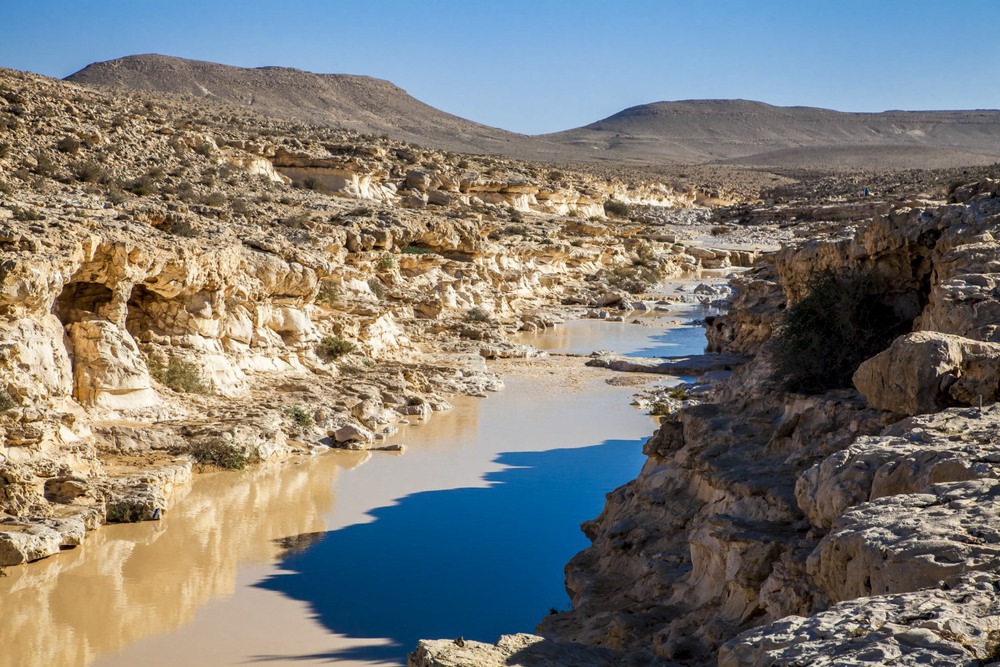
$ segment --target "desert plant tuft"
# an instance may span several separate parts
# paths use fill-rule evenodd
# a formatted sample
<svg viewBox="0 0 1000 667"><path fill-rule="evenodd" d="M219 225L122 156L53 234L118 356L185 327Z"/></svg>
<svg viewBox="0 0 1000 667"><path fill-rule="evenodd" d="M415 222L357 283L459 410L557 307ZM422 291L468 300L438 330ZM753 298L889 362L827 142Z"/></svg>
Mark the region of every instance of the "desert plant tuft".
<svg viewBox="0 0 1000 667"><path fill-rule="evenodd" d="M323 356L329 358L337 358L345 354L352 353L355 349L355 344L349 340L334 336L324 336L321 340L317 347L317 351Z"/></svg>
<svg viewBox="0 0 1000 667"><path fill-rule="evenodd" d="M383 253L379 258L377 264L379 270L384 271L391 270L395 265L395 260L391 253Z"/></svg>
<svg viewBox="0 0 1000 667"><path fill-rule="evenodd" d="M17 221L37 221L44 220L45 216L34 209L30 208L23 208L15 206L12 207L13 219Z"/></svg>
<svg viewBox="0 0 1000 667"><path fill-rule="evenodd" d="M339 297L339 288L336 282L329 280L324 280L320 282L315 301L316 304L327 306L331 306L336 303Z"/></svg>
<svg viewBox="0 0 1000 667"><path fill-rule="evenodd" d="M0 389L0 413L8 412L18 406L18 403L14 400L6 389Z"/></svg>
<svg viewBox="0 0 1000 667"><path fill-rule="evenodd" d="M402 254L411 255L415 255L434 254L436 251L430 248L411 244L403 247L400 251Z"/></svg>
<svg viewBox="0 0 1000 667"><path fill-rule="evenodd" d="M837 273L830 269L811 274L806 287L806 295L786 310L777 330L773 355L775 379L781 381L788 390L810 393L851 386L851 377L861 362L886 349L894 338L908 331L913 321L898 316L885 298L885 290L871 274L860 272Z"/></svg>
<svg viewBox="0 0 1000 667"><path fill-rule="evenodd" d="M63 153L70 154L76 154L80 149L82 144L78 138L71 136L67 136L62 139L56 144L57 150Z"/></svg>
<svg viewBox="0 0 1000 667"><path fill-rule="evenodd" d="M471 322L491 322L491 315L486 311L478 307L473 307L466 312L465 319Z"/></svg>
<svg viewBox="0 0 1000 667"><path fill-rule="evenodd" d="M174 391L185 393L208 394L208 387L202 379L199 368L196 364L176 358L172 358L165 364L158 361L151 361L148 366L151 376Z"/></svg>
<svg viewBox="0 0 1000 667"><path fill-rule="evenodd" d="M228 470L241 470L254 460L249 456L237 446L220 438L209 438L194 442L190 447L189 453L196 462L202 465L209 465Z"/></svg>
<svg viewBox="0 0 1000 667"><path fill-rule="evenodd" d="M288 409L287 413L290 419L298 426L302 428L308 428L314 425L314 419L306 410L299 406L294 406Z"/></svg>
<svg viewBox="0 0 1000 667"><path fill-rule="evenodd" d="M609 199L604 204L604 210L607 215L611 217L622 218L627 218L630 213L630 207L626 203L613 199Z"/></svg>

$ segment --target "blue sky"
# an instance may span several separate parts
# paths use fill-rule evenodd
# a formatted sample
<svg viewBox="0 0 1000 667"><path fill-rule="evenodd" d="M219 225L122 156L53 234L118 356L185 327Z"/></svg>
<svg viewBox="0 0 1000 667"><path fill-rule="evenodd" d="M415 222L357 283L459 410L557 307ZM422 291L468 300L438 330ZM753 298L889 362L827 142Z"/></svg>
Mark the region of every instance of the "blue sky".
<svg viewBox="0 0 1000 667"><path fill-rule="evenodd" d="M782 105L818 106L848 111L899 109L1000 108L1000 0L690 0L686 2L666 0L507 0L500 2L441 0L244 0L236 3L213 0L0 0L5 31L0 44L0 66L63 77L92 62L138 53L159 53L241 66L284 65L319 72L365 74L391 80L422 101L457 115L519 132L536 133L566 129L598 120L629 106L661 100L740 97Z"/></svg>

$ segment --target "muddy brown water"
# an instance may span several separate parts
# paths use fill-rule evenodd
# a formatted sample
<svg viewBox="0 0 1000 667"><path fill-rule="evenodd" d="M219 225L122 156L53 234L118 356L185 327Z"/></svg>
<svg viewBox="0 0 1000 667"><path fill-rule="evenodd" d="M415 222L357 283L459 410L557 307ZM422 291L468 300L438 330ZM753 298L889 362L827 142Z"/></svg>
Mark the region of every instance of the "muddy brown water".
<svg viewBox="0 0 1000 667"><path fill-rule="evenodd" d="M599 513L606 492L636 475L642 462L641 444L654 428L652 420L628 405L631 389L607 385L608 371L537 360L505 377L508 389L484 399L459 397L454 410L404 428L389 441L408 444L406 454L331 452L236 473L222 472L198 476L159 522L108 526L90 535L84 546L24 567L12 568L0 582L0 665L75 665L402 664L415 636L454 636L490 640L502 632L527 631L551 608L569 604L562 589L562 564L586 543L577 524ZM578 343L588 347L648 349L662 343L662 328L573 322L571 342L558 329L535 340L546 349Z"/></svg>

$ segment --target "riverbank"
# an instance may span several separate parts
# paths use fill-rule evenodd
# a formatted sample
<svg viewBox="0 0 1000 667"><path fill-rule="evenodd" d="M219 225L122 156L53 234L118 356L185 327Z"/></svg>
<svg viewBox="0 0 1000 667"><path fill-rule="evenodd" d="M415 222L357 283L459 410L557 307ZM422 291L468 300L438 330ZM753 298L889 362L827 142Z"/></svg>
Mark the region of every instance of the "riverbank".
<svg viewBox="0 0 1000 667"><path fill-rule="evenodd" d="M495 616L483 616L483 639L515 623L530 631L539 615L569 604L562 589L562 564L586 542L576 526L599 509L604 492L635 475L652 421L627 403L635 388L609 386L610 372L585 366L581 357L553 357L490 362L508 388L487 398L454 397L455 410L406 425L385 442L407 444L406 454L336 451L236 473L201 474L161 521L107 527L79 548L52 559L12 570L0 583L0 596L17 610L1 640L18 664L228 664L265 656L279 664L327 663L334 654L344 664L367 665L403 659L407 646L424 634L459 631L472 638L467 615L452 619L451 612L492 598ZM625 329L635 351L662 343L665 328L582 320L598 347L615 348ZM463 601L449 597L454 584L473 598ZM538 569L538 552L555 541L555 549L544 554L545 567ZM69 640L57 643L44 641L55 628ZM520 565L516 543L531 546ZM366 623L337 617L337 608ZM410 610L414 598L433 605ZM414 618L441 624L413 627ZM369 609L364 600L378 600L378 609ZM455 517L455 507L472 514ZM296 580L307 582L305 597ZM430 587L418 596L414 586ZM100 614L100 625L87 620Z"/></svg>

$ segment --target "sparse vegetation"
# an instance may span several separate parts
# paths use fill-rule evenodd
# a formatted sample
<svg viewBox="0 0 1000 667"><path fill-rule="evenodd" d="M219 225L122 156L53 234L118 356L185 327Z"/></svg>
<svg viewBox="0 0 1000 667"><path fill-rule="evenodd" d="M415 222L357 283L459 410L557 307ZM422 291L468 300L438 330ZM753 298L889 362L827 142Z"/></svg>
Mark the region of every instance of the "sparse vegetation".
<svg viewBox="0 0 1000 667"><path fill-rule="evenodd" d="M200 465L209 465L228 470L240 470L256 460L255 457L249 456L240 448L233 443L219 438L209 438L192 443L188 454Z"/></svg>
<svg viewBox="0 0 1000 667"><path fill-rule="evenodd" d="M804 297L790 306L785 312L775 337L774 360L775 367L774 376L790 390L811 393L850 386L852 376L860 363L887 348L894 338L909 330L911 323L895 314L891 305L885 301L884 291L871 274L855 272L840 273L830 270L815 272L809 279Z"/></svg>
<svg viewBox="0 0 1000 667"><path fill-rule="evenodd" d="M389 253L383 253L379 258L377 262L377 266L379 271L387 271L392 269L395 265L395 260L393 256Z"/></svg>
<svg viewBox="0 0 1000 667"><path fill-rule="evenodd" d="M324 280L320 282L317 294L314 300L316 304L327 306L331 306L336 303L339 297L339 289L338 284L330 280Z"/></svg>
<svg viewBox="0 0 1000 667"><path fill-rule="evenodd" d="M18 404L10 395L6 389L0 389L0 414L8 412L18 406Z"/></svg>
<svg viewBox="0 0 1000 667"><path fill-rule="evenodd" d="M25 208L14 206L11 209L13 213L13 219L17 221L37 221L44 220L45 216L34 209L30 208Z"/></svg>
<svg viewBox="0 0 1000 667"><path fill-rule="evenodd" d="M466 312L465 317L466 321L475 322L491 322L491 315L486 311L478 307L473 307Z"/></svg>
<svg viewBox="0 0 1000 667"><path fill-rule="evenodd" d="M649 414L653 416L669 416L674 411L670 404L666 402L659 401L654 403L653 403L650 409Z"/></svg>
<svg viewBox="0 0 1000 667"><path fill-rule="evenodd" d="M406 245L401 250L401 254L412 255L417 255L434 254L436 251L430 248L414 245Z"/></svg>
<svg viewBox="0 0 1000 667"><path fill-rule="evenodd" d="M387 289L383 283L376 278L371 278L368 282L369 287L377 299L382 300L387 294Z"/></svg>
<svg viewBox="0 0 1000 667"><path fill-rule="evenodd" d="M352 341L336 336L324 336L321 340L317 347L317 351L320 355L330 359L334 359L350 353L354 351L356 347Z"/></svg>
<svg viewBox="0 0 1000 667"><path fill-rule="evenodd" d="M57 150L63 153L74 155L80 150L82 144L81 144L80 140L72 136L67 136L60 140L56 145Z"/></svg>
<svg viewBox="0 0 1000 667"><path fill-rule="evenodd" d="M178 358L172 358L165 364L159 361L151 361L148 365L151 377L173 390L181 393L208 394L209 388L201 376L199 367L195 364Z"/></svg>
<svg viewBox="0 0 1000 667"><path fill-rule="evenodd" d="M103 166L96 162L92 161L80 162L75 164L71 167L73 176L77 181L88 183L106 183L110 180L110 176Z"/></svg>
<svg viewBox="0 0 1000 667"><path fill-rule="evenodd" d="M290 419L298 426L303 429L312 427L315 423L313 417L306 410L299 406L294 406L288 409L287 413Z"/></svg>
<svg viewBox="0 0 1000 667"><path fill-rule="evenodd" d="M609 217L620 218L627 218L630 214L630 208L628 204L614 199L609 199L604 204L604 211Z"/></svg>

